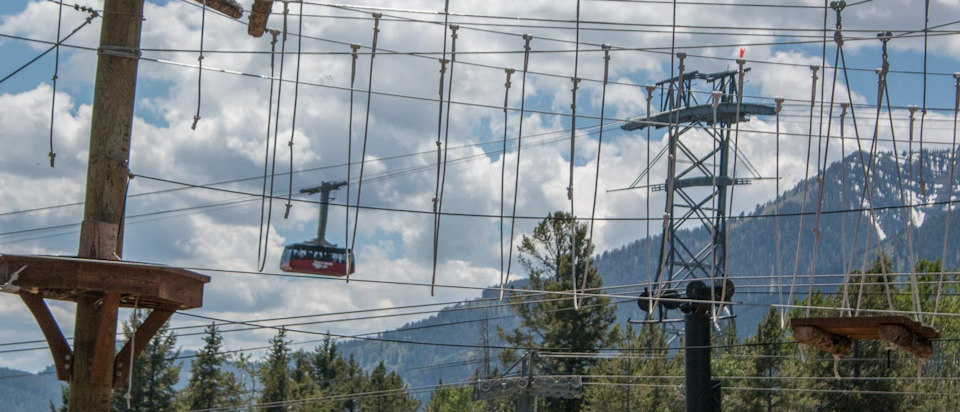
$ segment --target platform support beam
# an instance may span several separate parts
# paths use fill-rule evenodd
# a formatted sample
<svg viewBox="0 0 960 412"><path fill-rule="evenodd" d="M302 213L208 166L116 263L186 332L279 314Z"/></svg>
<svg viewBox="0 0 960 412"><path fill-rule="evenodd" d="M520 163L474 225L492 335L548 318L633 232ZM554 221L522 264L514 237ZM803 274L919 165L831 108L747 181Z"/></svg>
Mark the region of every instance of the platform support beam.
<svg viewBox="0 0 960 412"><path fill-rule="evenodd" d="M83 226L78 256L82 258L103 259L119 259L122 254L122 223L129 172L128 164L133 120L144 0L105 0L94 95ZM114 370L114 353L116 341L117 310L120 294L78 291L74 340L75 355L68 408L72 412L109 412Z"/></svg>
<svg viewBox="0 0 960 412"><path fill-rule="evenodd" d="M58 380L65 381L69 381L71 376L71 372L73 353L59 326L44 300L42 296L25 291L20 291L19 296L31 312L41 329L47 342L54 360L54 364Z"/></svg>

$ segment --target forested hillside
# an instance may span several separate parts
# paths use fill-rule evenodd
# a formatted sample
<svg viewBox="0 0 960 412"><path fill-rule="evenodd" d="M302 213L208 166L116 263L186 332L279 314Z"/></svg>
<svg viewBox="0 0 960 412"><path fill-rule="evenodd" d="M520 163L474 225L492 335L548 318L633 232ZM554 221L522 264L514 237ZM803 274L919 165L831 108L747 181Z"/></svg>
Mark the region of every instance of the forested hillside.
<svg viewBox="0 0 960 412"><path fill-rule="evenodd" d="M841 362L837 374L849 378L836 381L822 378L833 376L833 359L808 349L805 363L799 361L796 344L737 346L742 342L753 344L790 340L779 327L779 315L764 305L785 302L795 275L794 299L808 299L810 272L814 273L815 304L837 306L835 291L843 285L845 271L909 273L908 243L911 239L921 272L937 273L943 251L949 169L949 152L923 152L924 188L919 187L919 158L912 159L912 174L904 158L885 152L878 157L872 198L861 198L864 185L859 153L849 155L844 165L833 163L824 175L822 215L816 216L819 188L814 177L787 190L776 200L759 205L750 213L731 218L729 272L736 282L735 300L749 304L735 306L736 320L715 338L734 346L716 352L715 375L755 377L725 380L725 410L807 410L815 404L835 405L827 410L918 410L944 410L943 399L919 398L914 409L905 397L865 395L840 399L816 391L843 389L913 393L953 391L953 379L959 378L955 342L937 343L937 356L923 368L923 376L943 377L944 381L898 379L917 375L917 363L907 356L894 353L886 363ZM269 358L254 362L247 358L212 356L214 349L179 356L187 361L167 361L162 387L172 410L188 410L199 396L196 373L199 358L217 364L215 378L225 390L218 401L226 406L259 403L279 399L332 397L335 401L313 403L301 410L354 410L362 405L337 397L364 390L373 391L388 387L398 391L390 410L479 410L480 406L469 402L468 389L446 389L436 401L432 387L442 381L449 385L505 370L498 347L509 346L496 331L515 331L521 324L521 316L491 288L476 299L442 309L438 314L376 337L382 340L417 341L419 345L369 341L326 342L316 349L292 353L279 335ZM676 410L682 399L675 376L682 376L682 354L658 328L628 325L627 319L644 317L633 297L656 269L660 234L596 254L593 264L607 292L621 297L610 298L621 333L616 348L648 347L641 357L601 360L590 367L588 375L664 376L646 380L595 377L587 387L583 410L605 410L629 404L635 410ZM12 412L37 410L61 399L60 386L51 372L30 376L18 371L0 370L0 405ZM960 216L953 215L945 268L960 268ZM898 306L910 310L906 276L891 277ZM857 358L877 360L888 355L878 344L860 344ZM175 342L153 346L155 360L178 357ZM949 338L960 336L960 327L953 318L945 318L937 324ZM941 310L959 312L960 305L951 282ZM932 310L933 286L921 287L925 308ZM709 240L703 229L693 229L694 244ZM888 261L879 267L877 239ZM901 186L904 198L917 205L911 209L901 208ZM511 283L516 290L529 286L526 278ZM878 293L868 296L868 306L877 306ZM954 176L954 194L960 193L960 176ZM460 402L458 407L443 409L443 402ZM868 206L871 200L876 211L872 216L861 204ZM813 229L820 218L819 241ZM119 411L125 402L118 398L114 405ZM780 234L780 257L778 262L776 241ZM817 249L816 266L812 268L814 245ZM771 217L779 207L780 219ZM904 222L913 222L909 233Z"/></svg>

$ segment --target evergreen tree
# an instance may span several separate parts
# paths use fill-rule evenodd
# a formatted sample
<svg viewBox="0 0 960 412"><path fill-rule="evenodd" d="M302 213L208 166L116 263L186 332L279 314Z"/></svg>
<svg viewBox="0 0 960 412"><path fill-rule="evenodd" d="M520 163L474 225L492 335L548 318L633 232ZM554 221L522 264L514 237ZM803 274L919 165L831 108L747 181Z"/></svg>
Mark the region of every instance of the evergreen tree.
<svg viewBox="0 0 960 412"><path fill-rule="evenodd" d="M159 412L174 412L177 408L176 402L177 394L175 387L179 380L180 365L176 360L180 352L176 347L176 336L169 328L169 323L165 323L150 341L134 363L130 377L131 381L129 407L125 396L128 392L127 386L113 392L111 407L112 411ZM128 340L138 326L143 324L147 316L146 311L133 311L129 320L123 322L122 329ZM127 359L119 359L117 367L129 367Z"/></svg>
<svg viewBox="0 0 960 412"><path fill-rule="evenodd" d="M261 380L263 387L260 402L271 405L264 409L268 412L283 412L287 410L282 403L289 399L291 388L289 366L291 358L289 344L286 340L286 330L281 328L276 336L270 340L271 348L269 353L260 370Z"/></svg>
<svg viewBox="0 0 960 412"><path fill-rule="evenodd" d="M291 375L291 399L298 400L303 400L303 402L292 404L287 410L293 412L324 412L332 410L332 403L328 402L314 400L323 396L323 392L314 379L315 370L312 366L312 355L306 352L302 350L293 353L293 369Z"/></svg>
<svg viewBox="0 0 960 412"><path fill-rule="evenodd" d="M573 297L560 295L561 299L544 299L544 295L535 295L533 299L518 293L512 298L513 308L521 318L521 327L509 333L501 329L497 329L501 339L512 346L562 348L575 352L587 352L610 346L618 341L618 327L614 326L615 308L609 304L609 298L592 296L582 298L582 306L578 311L574 307ZM594 247L587 237L587 225L578 223L566 212L554 212L538 225L530 236L524 235L519 248L521 265L530 276L530 289L557 292L566 292L583 287L584 276L587 290L594 294L599 293L603 281L589 263ZM594 361L589 358L564 358L545 362L551 373L562 375L583 375ZM580 410L581 399L550 399L546 401L549 410L559 412ZM521 355L507 349L500 354L502 364L512 364ZM576 260L571 252L571 232L575 232ZM574 260L576 264L576 279L572 279Z"/></svg>
<svg viewBox="0 0 960 412"><path fill-rule="evenodd" d="M488 410L485 402L472 402L472 388L468 387L449 387L445 388L441 379L437 388L432 394L430 400L427 404L426 408L426 412L483 412Z"/></svg>
<svg viewBox="0 0 960 412"><path fill-rule="evenodd" d="M222 352L222 335L214 323L205 329L206 334L203 338L205 345L197 354L190 367L190 379L187 387L184 392L184 405L189 409L206 409L241 405L241 387L234 374L223 370L224 366L231 358Z"/></svg>

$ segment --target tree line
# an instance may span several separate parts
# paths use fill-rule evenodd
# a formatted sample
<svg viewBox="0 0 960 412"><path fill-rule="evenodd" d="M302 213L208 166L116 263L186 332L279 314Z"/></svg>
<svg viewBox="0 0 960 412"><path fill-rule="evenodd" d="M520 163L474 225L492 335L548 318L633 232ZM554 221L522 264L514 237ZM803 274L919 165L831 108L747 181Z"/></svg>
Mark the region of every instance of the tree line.
<svg viewBox="0 0 960 412"><path fill-rule="evenodd" d="M112 411L188 411L247 410L325 412L511 412L517 409L517 396L475 402L472 397L479 380L515 375L522 356L533 349L540 353L537 374L583 377L582 393L573 399L537 398L539 412L683 411L683 337L667 334L662 324L650 323L619 328L611 299L600 293L603 281L589 262L594 250L585 224L578 223L563 212L554 212L521 240L519 262L529 276L531 290L563 292L576 288L588 291L576 304L573 296L512 293L509 301L521 324L514 330L497 329L499 340L512 349L499 351L500 369L476 373L461 384L438 384L424 404L415 395L421 390L408 388L396 371L388 371L382 361L369 372L338 350L337 343L327 336L315 349L293 351L283 328L271 339L268 354L256 362L247 355L224 352L221 332L215 324L206 327L203 348L194 356L185 388L176 390L181 367L175 334L166 326L151 340L133 368L130 388L114 390ZM879 342L856 341L853 355L838 360L814 348L805 348L793 340L783 318L808 316L801 308L784 313L770 307L751 337L740 340L734 319L726 322L722 331L713 334L712 375L722 382L723 410L740 412L787 411L952 411L960 375L960 342L950 339L960 333L960 317L939 316L935 325L945 338L935 342L935 355L924 362ZM912 284L882 276L883 269L896 267L888 256L880 255L867 270L850 277L847 301L863 310L894 308L909 313L914 309ZM940 262L917 261L920 303L923 312L934 312L939 291L941 313L960 314L954 275L948 275L938 292ZM842 294L817 292L794 302L799 306L834 308L846 306ZM144 315L135 314L124 325L123 331L129 335L132 325L142 323ZM835 310L812 309L809 316L839 316ZM930 315L922 316L925 325L930 323Z"/></svg>

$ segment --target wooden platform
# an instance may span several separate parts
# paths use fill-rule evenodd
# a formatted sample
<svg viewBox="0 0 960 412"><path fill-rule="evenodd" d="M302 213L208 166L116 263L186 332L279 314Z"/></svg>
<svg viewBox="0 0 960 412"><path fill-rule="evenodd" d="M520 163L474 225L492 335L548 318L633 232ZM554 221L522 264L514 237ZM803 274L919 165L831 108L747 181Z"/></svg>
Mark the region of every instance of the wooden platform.
<svg viewBox="0 0 960 412"><path fill-rule="evenodd" d="M795 318L790 320L793 327L802 326L811 326L816 327L826 332L856 340L880 340L879 331L881 325L900 325L917 335L926 339L937 339L941 336L938 331L930 327L925 326L904 316L869 316L865 317L841 317L819 318Z"/></svg>
<svg viewBox="0 0 960 412"><path fill-rule="evenodd" d="M76 302L77 292L119 293L121 307L133 307L135 298L139 308L163 308L178 310L202 307L203 285L210 281L210 277L186 270L160 265L131 262L85 259L70 257L31 255L8 255L0 255L0 285L7 284L16 272L18 277L10 284L22 291L34 294L43 298Z"/></svg>
<svg viewBox="0 0 960 412"><path fill-rule="evenodd" d="M933 353L932 339L941 337L938 331L903 316L870 316L864 317L795 318L791 320L794 337L801 343L817 347L836 356L845 356L851 354L854 340L875 340L887 342L920 358L929 358Z"/></svg>
<svg viewBox="0 0 960 412"><path fill-rule="evenodd" d="M97 318L95 330L97 344L90 361L99 381L112 382L112 386L120 388L126 380L130 371L128 363L132 350L134 358L138 357L149 341L176 310L202 307L203 286L210 281L209 277L182 269L153 264L54 256L28 255L8 255L0 255L0 291L19 295L35 318L49 345L59 381L70 381L73 369L74 353L44 299L51 299L75 302L79 300L96 301L102 315ZM129 340L114 357L117 307L134 307L153 310L135 332L135 346ZM112 373L108 367L108 357L114 360Z"/></svg>

